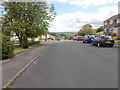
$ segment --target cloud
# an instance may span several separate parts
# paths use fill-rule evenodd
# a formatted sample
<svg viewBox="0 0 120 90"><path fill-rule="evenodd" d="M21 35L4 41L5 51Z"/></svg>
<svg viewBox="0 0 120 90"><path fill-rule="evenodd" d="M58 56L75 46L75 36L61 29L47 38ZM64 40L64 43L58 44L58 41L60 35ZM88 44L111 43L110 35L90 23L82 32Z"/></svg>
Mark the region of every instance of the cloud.
<svg viewBox="0 0 120 90"><path fill-rule="evenodd" d="M118 7L118 12L120 15L120 2L119 0Z"/></svg>
<svg viewBox="0 0 120 90"><path fill-rule="evenodd" d="M58 2L67 3L73 5L78 5L84 7L95 6L104 5L110 3L118 3L120 1L118 0L51 0L51 2ZM48 0L48 1L49 1L50 0Z"/></svg>
<svg viewBox="0 0 120 90"><path fill-rule="evenodd" d="M49 29L49 31L54 32L60 32L64 31L62 32L71 31L79 31L83 26L83 25L87 24L87 23L92 25L94 29L95 28L98 27L102 25L103 25L103 21L114 15L116 15L118 12L118 8L117 6L114 6L110 7L103 7L98 9L98 13L89 14L84 12L78 11L74 13L66 13L61 15L55 16L57 17L53 20L52 25Z"/></svg>

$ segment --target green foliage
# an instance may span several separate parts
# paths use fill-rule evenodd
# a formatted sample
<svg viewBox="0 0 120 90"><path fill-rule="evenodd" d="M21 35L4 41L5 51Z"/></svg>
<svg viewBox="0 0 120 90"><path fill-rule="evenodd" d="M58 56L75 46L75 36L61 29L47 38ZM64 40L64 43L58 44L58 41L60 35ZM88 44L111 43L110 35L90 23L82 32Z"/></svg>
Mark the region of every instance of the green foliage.
<svg viewBox="0 0 120 90"><path fill-rule="evenodd" d="M120 41L119 41L115 42L115 43L120 45Z"/></svg>
<svg viewBox="0 0 120 90"><path fill-rule="evenodd" d="M56 39L57 38L61 38L61 35L59 34L55 34Z"/></svg>
<svg viewBox="0 0 120 90"><path fill-rule="evenodd" d="M69 38L67 39L72 40L74 36L74 35L71 35L67 37Z"/></svg>
<svg viewBox="0 0 120 90"><path fill-rule="evenodd" d="M78 35L83 36L85 35L85 32L81 29L78 33Z"/></svg>
<svg viewBox="0 0 120 90"><path fill-rule="evenodd" d="M49 38L47 39L54 40L53 38Z"/></svg>
<svg viewBox="0 0 120 90"><path fill-rule="evenodd" d="M97 33L95 34L97 35L103 35L105 33L102 31Z"/></svg>
<svg viewBox="0 0 120 90"><path fill-rule="evenodd" d="M120 36L113 36L113 39L116 40L120 40Z"/></svg>
<svg viewBox="0 0 120 90"><path fill-rule="evenodd" d="M100 27L96 29L96 33L103 31L104 31L104 27L102 26L100 26Z"/></svg>
<svg viewBox="0 0 120 90"><path fill-rule="evenodd" d="M14 51L14 46L12 42L10 41L10 37L6 36L7 35L2 35L2 60L7 59L8 59L14 56L13 49Z"/></svg>
<svg viewBox="0 0 120 90"><path fill-rule="evenodd" d="M5 34L10 35L11 31L16 34L19 39L19 40L21 44L21 45L24 44L23 46L27 47L29 46L25 46L29 44L24 45L26 44L25 43L26 39L24 38L34 38L44 34L48 33L48 28L50 24L50 23L54 18L56 14L55 11L54 5L49 5L45 2L4 2L4 4L3 4L5 8L5 10L7 13L4 18L3 21L3 26L2 30ZM24 37L22 36L27 35Z"/></svg>
<svg viewBox="0 0 120 90"><path fill-rule="evenodd" d="M80 28L80 32L79 30L78 35L84 36L85 35L90 35L95 34L95 31L90 24L87 24L83 26L81 30Z"/></svg>
<svg viewBox="0 0 120 90"><path fill-rule="evenodd" d="M74 36L75 35L67 35L65 38L65 39L72 40Z"/></svg>
<svg viewBox="0 0 120 90"><path fill-rule="evenodd" d="M56 36L56 33L49 33L53 36Z"/></svg>

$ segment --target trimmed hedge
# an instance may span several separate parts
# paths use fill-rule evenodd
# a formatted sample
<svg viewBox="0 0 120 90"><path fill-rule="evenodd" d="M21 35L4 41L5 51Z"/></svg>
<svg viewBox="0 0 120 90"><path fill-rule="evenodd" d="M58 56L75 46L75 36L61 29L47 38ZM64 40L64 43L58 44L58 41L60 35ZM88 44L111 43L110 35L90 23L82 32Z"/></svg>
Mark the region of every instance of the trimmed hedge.
<svg viewBox="0 0 120 90"><path fill-rule="evenodd" d="M10 37L5 35L2 35L2 60L12 58L14 56L13 49L14 51L14 46L12 42L10 41Z"/></svg>

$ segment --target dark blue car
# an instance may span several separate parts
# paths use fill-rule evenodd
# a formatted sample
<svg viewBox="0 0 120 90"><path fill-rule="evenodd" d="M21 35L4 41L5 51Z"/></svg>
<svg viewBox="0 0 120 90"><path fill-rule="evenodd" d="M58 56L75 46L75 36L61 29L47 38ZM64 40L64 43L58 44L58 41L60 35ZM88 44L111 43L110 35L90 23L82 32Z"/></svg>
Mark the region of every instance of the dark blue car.
<svg viewBox="0 0 120 90"><path fill-rule="evenodd" d="M93 38L96 36L92 35L86 35L83 40L83 43L92 43L93 42Z"/></svg>
<svg viewBox="0 0 120 90"><path fill-rule="evenodd" d="M61 41L61 39L59 38L57 38L57 41Z"/></svg>

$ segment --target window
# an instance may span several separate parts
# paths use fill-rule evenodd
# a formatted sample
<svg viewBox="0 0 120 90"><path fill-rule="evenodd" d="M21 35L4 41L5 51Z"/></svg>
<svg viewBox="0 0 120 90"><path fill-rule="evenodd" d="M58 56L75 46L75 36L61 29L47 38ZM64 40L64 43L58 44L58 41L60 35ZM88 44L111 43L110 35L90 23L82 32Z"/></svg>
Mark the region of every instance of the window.
<svg viewBox="0 0 120 90"><path fill-rule="evenodd" d="M107 25L111 24L110 23L110 21L107 21Z"/></svg>
<svg viewBox="0 0 120 90"><path fill-rule="evenodd" d="M105 25L107 25L107 22L105 22Z"/></svg>
<svg viewBox="0 0 120 90"><path fill-rule="evenodd" d="M110 36L103 36L100 38L105 39L112 39L112 37Z"/></svg>
<svg viewBox="0 0 120 90"><path fill-rule="evenodd" d="M110 24L113 24L113 20L110 20Z"/></svg>
<svg viewBox="0 0 120 90"><path fill-rule="evenodd" d="M120 19L117 19L117 23L120 23Z"/></svg>
<svg viewBox="0 0 120 90"><path fill-rule="evenodd" d="M108 30L104 29L104 33L105 32Z"/></svg>
<svg viewBox="0 0 120 90"><path fill-rule="evenodd" d="M113 28L110 28L110 32L113 32Z"/></svg>

